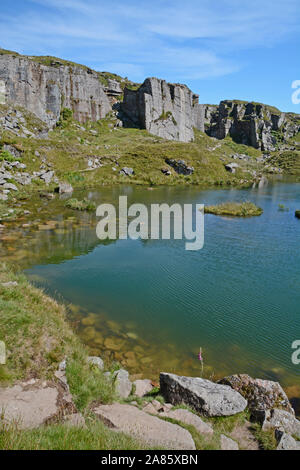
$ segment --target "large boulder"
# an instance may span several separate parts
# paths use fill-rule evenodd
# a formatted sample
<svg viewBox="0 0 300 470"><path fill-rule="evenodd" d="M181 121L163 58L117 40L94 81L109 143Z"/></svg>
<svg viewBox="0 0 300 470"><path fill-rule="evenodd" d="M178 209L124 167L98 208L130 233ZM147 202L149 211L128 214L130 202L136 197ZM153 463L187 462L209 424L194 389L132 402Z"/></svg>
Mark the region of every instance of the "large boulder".
<svg viewBox="0 0 300 470"><path fill-rule="evenodd" d="M226 377L219 381L218 383L229 386L241 394L248 402L248 407L252 412L256 412L260 410L269 410L273 408L279 408L287 411L290 413L294 414L294 411L290 403L286 394L279 383L271 381L259 379L254 379L246 374L239 374Z"/></svg>
<svg viewBox="0 0 300 470"><path fill-rule="evenodd" d="M167 449L178 450L195 450L195 445L191 435L187 430L177 425L160 419L145 412L138 409L137 407L124 404L115 403L111 405L102 405L95 408L94 413L108 426L116 430L121 431L141 441L143 441L149 446L154 447L159 446Z"/></svg>
<svg viewBox="0 0 300 470"><path fill-rule="evenodd" d="M225 385L220 385L205 379L190 377L178 376L174 374L164 373L160 373L160 386L162 394L167 401L175 405L183 403L190 406L201 414L208 416L229 416L244 411L247 405L247 401L237 392L230 387Z"/></svg>

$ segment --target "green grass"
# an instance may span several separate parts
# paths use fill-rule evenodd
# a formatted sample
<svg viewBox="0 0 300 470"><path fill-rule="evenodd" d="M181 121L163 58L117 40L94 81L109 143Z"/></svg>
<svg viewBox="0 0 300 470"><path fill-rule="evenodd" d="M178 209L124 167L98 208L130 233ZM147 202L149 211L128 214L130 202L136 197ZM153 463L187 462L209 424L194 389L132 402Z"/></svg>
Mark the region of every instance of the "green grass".
<svg viewBox="0 0 300 470"><path fill-rule="evenodd" d="M96 207L95 203L87 199L79 200L75 198L73 198L66 201L65 206L68 208L81 211L92 211L96 209Z"/></svg>
<svg viewBox="0 0 300 470"><path fill-rule="evenodd" d="M226 216L241 217L245 217L258 216L262 214L263 210L254 204L250 202L228 202L217 205L211 206L205 206L204 211L207 214L221 215Z"/></svg>
<svg viewBox="0 0 300 470"><path fill-rule="evenodd" d="M6 427L0 424L0 449L3 450L135 450L146 449L146 446L134 439L119 432L117 433L105 427L103 423L92 418L86 418L87 428L82 428L70 427L62 424L58 425L45 426L37 429L21 431L13 427Z"/></svg>
<svg viewBox="0 0 300 470"><path fill-rule="evenodd" d="M18 274L1 262L0 269L0 339L5 342L7 351L7 364L0 367L0 383L8 384L20 379L39 378L53 379L53 373L57 370L59 362L68 357L66 372L71 392L74 396L74 401L80 410L84 410L91 402L96 400L102 403L112 402L114 395L113 388L102 372L93 365L87 362L88 353L67 322L65 308L36 288L31 285L22 274ZM5 287L1 284L10 281L17 281L17 286Z"/></svg>
<svg viewBox="0 0 300 470"><path fill-rule="evenodd" d="M260 425L258 424L253 424L252 426L254 438L255 437L259 443L260 447L264 450L276 450L277 446L277 442L275 436L274 430L263 431Z"/></svg>

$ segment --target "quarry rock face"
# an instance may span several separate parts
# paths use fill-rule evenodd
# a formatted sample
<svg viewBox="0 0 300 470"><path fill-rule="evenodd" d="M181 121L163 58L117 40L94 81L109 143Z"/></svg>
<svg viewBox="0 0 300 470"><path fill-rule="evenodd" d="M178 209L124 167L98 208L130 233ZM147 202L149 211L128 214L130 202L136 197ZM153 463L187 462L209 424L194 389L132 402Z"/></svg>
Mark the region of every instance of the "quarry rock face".
<svg viewBox="0 0 300 470"><path fill-rule="evenodd" d="M198 96L193 93L187 86L178 84L171 84L156 78L147 78L138 90L132 90L125 88L122 110L125 116L125 121L127 126L135 125L137 127L146 129L153 134L166 139L186 142L191 142L194 138L194 134L193 129L195 113L194 108L198 101Z"/></svg>
<svg viewBox="0 0 300 470"><path fill-rule="evenodd" d="M199 105L197 109L194 113L194 119L195 127L202 131L204 131L210 136L219 139L223 139L229 134L235 142L242 144L248 145L263 151L272 151L276 150L276 144L288 138L292 137L300 131L300 123L299 116L288 113L282 113L278 110L270 106L258 103L225 100L220 102L218 107L210 105Z"/></svg>
<svg viewBox="0 0 300 470"><path fill-rule="evenodd" d="M96 121L105 117L107 113L111 111L111 105L102 85L99 80L97 73L87 68L76 66L67 66L55 61L52 65L44 65L26 57L6 54L0 56L0 104L16 104L23 107L34 114L52 128L60 117L61 108L72 109L75 120L82 122L89 120Z"/></svg>

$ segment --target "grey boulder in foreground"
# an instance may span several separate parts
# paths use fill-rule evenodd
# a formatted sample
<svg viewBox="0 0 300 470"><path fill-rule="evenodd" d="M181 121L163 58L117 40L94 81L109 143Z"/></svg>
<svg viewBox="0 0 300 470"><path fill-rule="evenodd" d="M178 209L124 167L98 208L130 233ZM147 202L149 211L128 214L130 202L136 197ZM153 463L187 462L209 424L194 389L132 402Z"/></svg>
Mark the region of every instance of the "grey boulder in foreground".
<svg viewBox="0 0 300 470"><path fill-rule="evenodd" d="M175 405L183 403L191 407L200 413L206 416L230 416L244 411L247 405L247 401L236 391L226 385L220 385L205 379L190 377L178 376L174 374L164 373L160 373L160 386L162 394L167 401Z"/></svg>
<svg viewBox="0 0 300 470"><path fill-rule="evenodd" d="M178 425L163 420L138 409L137 407L125 404L115 403L111 405L102 405L95 408L94 413L108 426L118 431L121 431L144 442L151 447L157 447L175 450L195 450L195 445L190 433Z"/></svg>

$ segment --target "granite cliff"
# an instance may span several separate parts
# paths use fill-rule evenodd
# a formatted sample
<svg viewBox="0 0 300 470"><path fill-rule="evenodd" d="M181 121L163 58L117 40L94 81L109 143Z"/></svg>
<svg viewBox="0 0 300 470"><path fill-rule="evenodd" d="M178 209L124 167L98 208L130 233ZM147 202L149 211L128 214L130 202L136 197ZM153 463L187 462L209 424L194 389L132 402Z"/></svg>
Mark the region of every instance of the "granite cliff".
<svg viewBox="0 0 300 470"><path fill-rule="evenodd" d="M276 108L264 104L251 102L246 102L234 100L225 100L220 102L219 106L205 105L199 105L198 121L195 120L195 127L205 132L210 136L219 139L223 139L229 134L236 143L248 145L263 151L275 151L277 146L281 144L298 133L300 129L300 116L292 113L282 113Z"/></svg>
<svg viewBox="0 0 300 470"><path fill-rule="evenodd" d="M123 118L126 126L134 126L143 128L156 135L165 139L189 142L194 139L193 125L194 107L198 101L198 95L195 95L187 86L179 84L171 84L156 78L147 78L141 86L136 90L124 89L124 99L122 106Z"/></svg>
<svg viewBox="0 0 300 470"><path fill-rule="evenodd" d="M54 126L59 119L62 108L70 108L73 112L74 118L80 122L91 120L96 121L105 117L111 110L111 104L97 73L85 67L65 65L59 62L53 61L48 66L38 62L32 58L16 55L5 54L0 56L0 103L19 105L33 113L50 127Z"/></svg>
<svg viewBox="0 0 300 470"><path fill-rule="evenodd" d="M96 72L84 66L52 57L35 57L23 56L13 52L0 50L0 104L20 106L33 113L51 129L60 119L61 112L65 107L72 110L74 119L82 123L89 121L99 121L111 113L119 115L119 126L145 129L150 133L168 140L190 142L194 140L194 127L211 137L221 139L229 136L237 143L251 146L264 152L274 151L283 147L289 139L300 131L300 115L280 112L277 108L259 103L234 100L221 101L219 105L199 104L199 97L184 84L172 84L158 78L147 78L142 85L137 84L109 72Z"/></svg>

